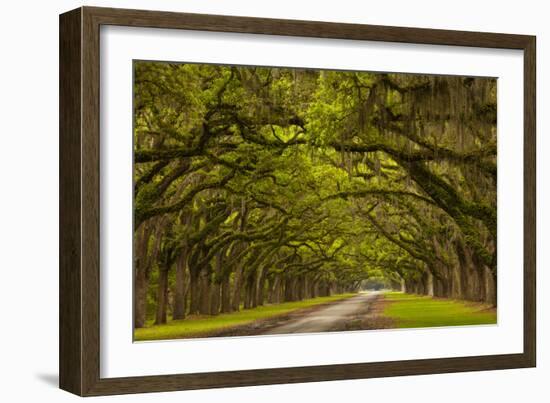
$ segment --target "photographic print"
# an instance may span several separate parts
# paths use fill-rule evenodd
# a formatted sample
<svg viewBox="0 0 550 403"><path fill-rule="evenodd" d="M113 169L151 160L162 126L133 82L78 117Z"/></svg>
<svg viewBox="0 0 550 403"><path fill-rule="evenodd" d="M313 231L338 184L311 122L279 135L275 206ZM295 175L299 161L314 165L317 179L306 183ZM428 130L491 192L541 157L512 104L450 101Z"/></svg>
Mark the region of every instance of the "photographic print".
<svg viewBox="0 0 550 403"><path fill-rule="evenodd" d="M91 7L79 7L59 17L59 230L59 388L80 396L91 396L509 369L536 367L536 36L512 34Z"/></svg>
<svg viewBox="0 0 550 403"><path fill-rule="evenodd" d="M134 341L175 339L497 324L497 78L181 63L135 60L133 64L134 218Z"/></svg>

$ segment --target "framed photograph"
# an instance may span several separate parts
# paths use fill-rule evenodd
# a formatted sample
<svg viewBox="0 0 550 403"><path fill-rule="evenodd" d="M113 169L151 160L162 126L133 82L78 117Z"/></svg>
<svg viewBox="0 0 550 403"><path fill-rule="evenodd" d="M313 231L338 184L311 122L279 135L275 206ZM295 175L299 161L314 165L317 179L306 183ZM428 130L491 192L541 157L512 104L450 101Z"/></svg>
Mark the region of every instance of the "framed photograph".
<svg viewBox="0 0 550 403"><path fill-rule="evenodd" d="M536 363L535 290L535 36L83 7L60 15L60 388L84 396L532 367Z"/></svg>

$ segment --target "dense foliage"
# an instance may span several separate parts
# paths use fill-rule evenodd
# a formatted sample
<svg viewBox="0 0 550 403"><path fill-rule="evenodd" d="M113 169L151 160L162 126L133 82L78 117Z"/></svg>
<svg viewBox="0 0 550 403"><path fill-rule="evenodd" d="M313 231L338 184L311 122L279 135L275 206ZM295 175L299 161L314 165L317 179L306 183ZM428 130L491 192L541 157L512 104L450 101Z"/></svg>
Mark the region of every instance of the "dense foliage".
<svg viewBox="0 0 550 403"><path fill-rule="evenodd" d="M396 74L142 62L134 62L135 326L144 327L148 316L163 324L169 315L178 320L189 314L217 314L262 305L355 290L365 281L376 282L414 292L496 303L496 79Z"/></svg>

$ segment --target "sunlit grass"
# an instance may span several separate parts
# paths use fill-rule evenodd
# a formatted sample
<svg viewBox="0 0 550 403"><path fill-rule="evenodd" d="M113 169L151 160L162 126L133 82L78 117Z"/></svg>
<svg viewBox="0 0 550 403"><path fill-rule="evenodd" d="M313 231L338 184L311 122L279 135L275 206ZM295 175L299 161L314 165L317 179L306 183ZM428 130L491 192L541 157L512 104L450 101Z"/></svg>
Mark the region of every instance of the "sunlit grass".
<svg viewBox="0 0 550 403"><path fill-rule="evenodd" d="M496 324L497 320L496 309L492 309L487 305L468 302L464 301L407 294L397 292L385 293L385 299L390 302L384 309L384 315L394 320L395 327L402 328L433 327L467 325Z"/></svg>
<svg viewBox="0 0 550 403"><path fill-rule="evenodd" d="M161 340L191 337L195 337L235 326L248 324L261 319L265 319L288 313L295 310L352 297L358 294L351 293L324 297L320 297L301 301L270 305L266 305L259 307L226 314L222 314L215 316L191 316L182 320L173 320L164 325L152 326L144 328L134 329L134 341Z"/></svg>

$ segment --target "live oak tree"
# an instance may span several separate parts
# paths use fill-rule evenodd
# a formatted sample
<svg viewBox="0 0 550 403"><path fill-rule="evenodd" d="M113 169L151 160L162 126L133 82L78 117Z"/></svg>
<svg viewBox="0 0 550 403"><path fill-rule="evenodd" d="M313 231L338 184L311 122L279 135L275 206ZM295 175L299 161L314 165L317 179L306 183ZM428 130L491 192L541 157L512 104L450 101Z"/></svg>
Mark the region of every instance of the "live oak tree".
<svg viewBox="0 0 550 403"><path fill-rule="evenodd" d="M374 280L410 292L496 303L496 79L485 78L323 71L298 69L134 62L134 224L135 326L143 327L148 317L159 323L193 314L214 315L269 303L291 301L359 289L364 282Z"/></svg>

